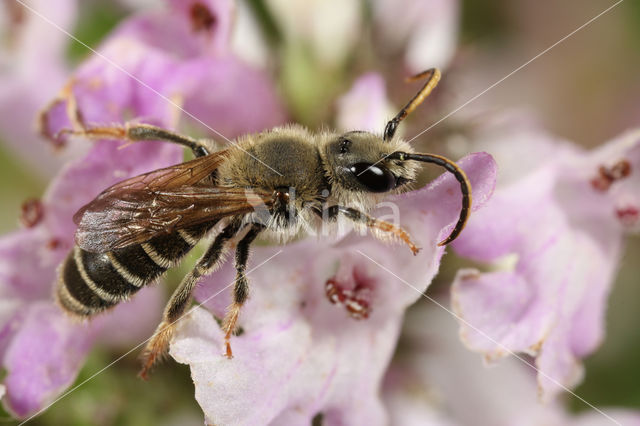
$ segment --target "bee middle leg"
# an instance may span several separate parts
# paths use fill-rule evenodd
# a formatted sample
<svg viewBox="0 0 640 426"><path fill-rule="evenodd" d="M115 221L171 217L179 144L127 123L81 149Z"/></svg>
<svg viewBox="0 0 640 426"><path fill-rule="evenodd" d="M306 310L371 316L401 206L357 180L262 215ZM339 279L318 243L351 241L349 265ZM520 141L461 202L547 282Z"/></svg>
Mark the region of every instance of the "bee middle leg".
<svg viewBox="0 0 640 426"><path fill-rule="evenodd" d="M139 374L144 379L148 378L148 373L154 364L165 355L177 321L181 318L192 300L192 293L197 283L202 276L212 273L219 266L227 242L237 234L240 228L240 223L234 222L225 227L216 237L206 252L197 263L192 271L186 275L172 295L165 309L162 321L147 344L142 356L143 366Z"/></svg>
<svg viewBox="0 0 640 426"><path fill-rule="evenodd" d="M82 127L81 129L65 129L59 133L85 137L93 139L111 139L126 140L130 142L159 140L173 143L184 146L192 150L196 157L202 157L210 154L210 149L204 141L194 139L153 125L128 122L123 125Z"/></svg>
<svg viewBox="0 0 640 426"><path fill-rule="evenodd" d="M233 356L230 343L230 339L235 330L237 321L241 307L248 298L249 290L249 286L248 281L245 275L246 267L249 255L250 245L266 226L259 224L253 224L247 233L238 244L236 250L236 278L233 293L233 302L228 308L224 319L222 328L225 333L225 346L227 358L231 359Z"/></svg>
<svg viewBox="0 0 640 426"><path fill-rule="evenodd" d="M369 228L376 229L393 235L405 243L410 249L414 255L417 255L420 249L411 239L410 235L403 229L385 221L379 220L353 208L336 205L326 208L325 212L317 211L320 216L324 218L325 217L330 220L334 220L341 214L354 222L363 224Z"/></svg>

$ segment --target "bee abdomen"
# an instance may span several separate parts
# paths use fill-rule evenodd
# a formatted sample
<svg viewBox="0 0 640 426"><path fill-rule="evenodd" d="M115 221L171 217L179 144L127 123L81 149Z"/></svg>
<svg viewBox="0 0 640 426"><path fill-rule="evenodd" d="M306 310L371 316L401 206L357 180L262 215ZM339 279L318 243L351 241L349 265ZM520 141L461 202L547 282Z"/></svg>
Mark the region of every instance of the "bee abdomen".
<svg viewBox="0 0 640 426"><path fill-rule="evenodd" d="M76 254L82 250L75 246L62 264L56 289L56 297L59 303L66 311L79 316L89 316L115 305L117 303L105 300L99 297L87 284L81 272L76 259Z"/></svg>
<svg viewBox="0 0 640 426"><path fill-rule="evenodd" d="M143 287L156 279L188 253L212 225L174 232L154 238L145 243L103 253L88 252L76 246L67 257L61 268L56 293L59 303L66 311L79 316L91 316L114 306L121 301L127 299Z"/></svg>

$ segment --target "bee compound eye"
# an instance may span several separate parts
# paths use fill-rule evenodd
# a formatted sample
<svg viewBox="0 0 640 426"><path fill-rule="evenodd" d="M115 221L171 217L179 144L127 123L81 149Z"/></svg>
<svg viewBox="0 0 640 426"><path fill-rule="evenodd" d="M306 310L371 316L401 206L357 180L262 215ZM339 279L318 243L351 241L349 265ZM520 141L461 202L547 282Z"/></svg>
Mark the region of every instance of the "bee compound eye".
<svg viewBox="0 0 640 426"><path fill-rule="evenodd" d="M396 187L396 179L392 173L388 169L369 163L356 163L349 168L350 172L355 176L359 183L365 187L371 192L386 192Z"/></svg>

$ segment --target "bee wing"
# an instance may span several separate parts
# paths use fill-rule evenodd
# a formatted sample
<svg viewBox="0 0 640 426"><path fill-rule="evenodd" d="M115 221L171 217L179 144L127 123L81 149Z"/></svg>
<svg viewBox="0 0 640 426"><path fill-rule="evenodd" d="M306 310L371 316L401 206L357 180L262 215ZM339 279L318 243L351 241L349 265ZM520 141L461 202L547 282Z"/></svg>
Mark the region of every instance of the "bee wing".
<svg viewBox="0 0 640 426"><path fill-rule="evenodd" d="M271 193L262 190L215 186L201 182L208 176L223 162L225 156L207 156L191 161L128 179L109 188L80 210L74 217L78 227L76 234L76 242L82 249L93 252L104 252L145 242L157 235L166 234L182 228L213 221L229 216L250 213L259 206L272 205Z"/></svg>
<svg viewBox="0 0 640 426"><path fill-rule="evenodd" d="M96 201L126 192L137 190L168 190L184 186L193 186L200 182L213 173L222 163L226 159L227 153L226 149L206 156L197 158L193 160L153 171L127 179L113 185L102 192L96 199L79 210L74 217L74 221L78 223L83 212L86 208Z"/></svg>

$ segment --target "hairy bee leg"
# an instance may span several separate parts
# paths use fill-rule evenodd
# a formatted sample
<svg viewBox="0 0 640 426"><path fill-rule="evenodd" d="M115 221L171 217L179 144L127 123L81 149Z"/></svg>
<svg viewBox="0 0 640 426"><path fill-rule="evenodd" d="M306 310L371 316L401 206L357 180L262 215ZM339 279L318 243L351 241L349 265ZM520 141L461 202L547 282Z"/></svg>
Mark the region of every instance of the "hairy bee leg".
<svg viewBox="0 0 640 426"><path fill-rule="evenodd" d="M68 134L85 137L93 139L120 139L132 142L139 141L146 141L159 140L178 144L190 148L196 157L201 157L211 154L204 142L152 125L128 122L121 126L100 126L84 127L80 130L76 129L72 130L63 130L60 134Z"/></svg>
<svg viewBox="0 0 640 426"><path fill-rule="evenodd" d="M250 245L266 226L259 224L253 224L248 232L238 244L236 250L236 269L237 273L233 293L233 302L228 308L224 319L222 328L225 333L225 351L227 358L231 359L233 356L230 343L231 336L235 330L237 321L241 307L248 298L249 290L249 285L245 273L246 268L249 255Z"/></svg>
<svg viewBox="0 0 640 426"><path fill-rule="evenodd" d="M37 124L39 133L45 138L55 143L59 143L56 139L56 135L49 133L49 120L48 113L57 105L63 102L66 102L65 112L74 130L82 130L85 126L84 119L77 105L77 101L73 92L73 86L74 82L72 78L61 90L43 109L38 112Z"/></svg>
<svg viewBox="0 0 640 426"><path fill-rule="evenodd" d="M420 249L411 239L410 235L404 230L388 222L379 220L370 216L365 213L352 208L337 205L327 208L327 215L328 219L335 219L341 213L354 222L364 224L369 228L373 228L388 233L390 233L405 243L410 249L414 255L417 255Z"/></svg>
<svg viewBox="0 0 640 426"><path fill-rule="evenodd" d="M218 267L223 256L226 243L237 234L241 225L235 221L223 229L216 237L206 252L197 263L192 271L184 277L180 284L173 294L165 309L162 321L147 344L142 356L143 366L139 374L144 379L148 378L148 373L154 364L166 354L168 345L172 336L176 322L181 318L192 299L192 293L199 279L203 276L211 273Z"/></svg>

